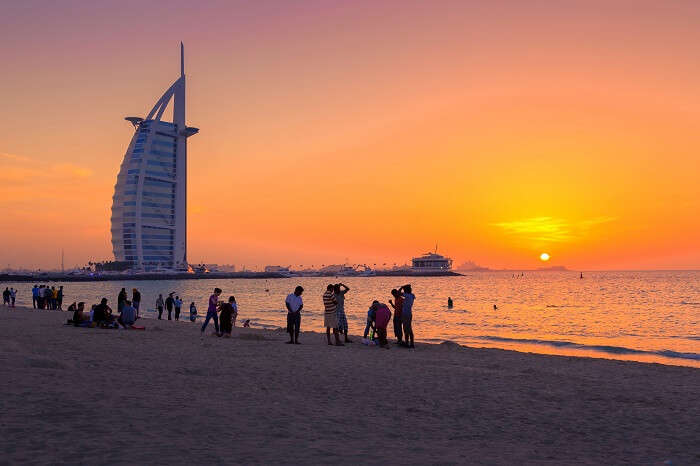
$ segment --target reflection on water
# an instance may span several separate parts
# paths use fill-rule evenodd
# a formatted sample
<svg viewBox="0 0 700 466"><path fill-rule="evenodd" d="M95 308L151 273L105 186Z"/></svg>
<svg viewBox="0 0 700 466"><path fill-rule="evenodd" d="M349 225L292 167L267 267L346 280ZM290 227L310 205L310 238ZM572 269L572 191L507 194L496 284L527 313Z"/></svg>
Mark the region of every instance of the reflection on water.
<svg viewBox="0 0 700 466"><path fill-rule="evenodd" d="M583 280L574 272L534 272L518 278L507 272L486 272L470 273L463 277L415 278L378 277L300 278L269 280L195 280L64 283L68 304L74 300L93 302L104 296L114 302L121 287L138 288L144 297L142 307L153 308L158 293L176 292L183 298L185 315L191 301L195 301L201 316L206 310L206 301L214 286L222 288L224 297L234 294L239 305L239 320L251 318L253 326L275 328L285 325L284 299L298 283L305 288L302 330L321 330L323 321L321 295L327 283L342 281L351 288L345 306L351 333L362 333L367 310L373 299L388 302L391 289L410 282L417 297L414 310L414 329L417 340L431 342L452 341L472 346L492 347L552 354L604 357L700 367L700 271L675 272L602 272L585 274ZM18 289L18 304L31 305L31 283L5 283ZM454 299L454 309L447 309L447 297Z"/></svg>

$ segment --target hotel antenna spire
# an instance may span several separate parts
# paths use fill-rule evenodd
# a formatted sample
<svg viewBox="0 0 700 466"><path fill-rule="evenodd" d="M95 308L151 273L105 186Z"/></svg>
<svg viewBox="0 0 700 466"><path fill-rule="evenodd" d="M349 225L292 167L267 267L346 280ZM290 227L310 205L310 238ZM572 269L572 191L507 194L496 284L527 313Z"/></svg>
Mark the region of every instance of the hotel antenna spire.
<svg viewBox="0 0 700 466"><path fill-rule="evenodd" d="M184 45L182 41L181 42L181 76L183 76L185 75L184 70Z"/></svg>

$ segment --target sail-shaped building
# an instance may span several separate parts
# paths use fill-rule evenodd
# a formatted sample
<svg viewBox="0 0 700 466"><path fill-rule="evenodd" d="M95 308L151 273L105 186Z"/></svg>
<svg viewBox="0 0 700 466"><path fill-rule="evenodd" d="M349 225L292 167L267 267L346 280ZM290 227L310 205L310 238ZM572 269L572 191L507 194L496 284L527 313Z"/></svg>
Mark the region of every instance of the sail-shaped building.
<svg viewBox="0 0 700 466"><path fill-rule="evenodd" d="M134 126L135 132L128 147L118 174L112 204L111 227L112 244L115 260L130 262L132 269L145 271L168 270L184 270L188 268L187 253L187 139L198 132L197 128L186 126L185 111L185 98L184 47L181 42L181 75L165 92L145 118L135 117L125 117ZM163 113L173 99L173 122L161 121Z"/></svg>

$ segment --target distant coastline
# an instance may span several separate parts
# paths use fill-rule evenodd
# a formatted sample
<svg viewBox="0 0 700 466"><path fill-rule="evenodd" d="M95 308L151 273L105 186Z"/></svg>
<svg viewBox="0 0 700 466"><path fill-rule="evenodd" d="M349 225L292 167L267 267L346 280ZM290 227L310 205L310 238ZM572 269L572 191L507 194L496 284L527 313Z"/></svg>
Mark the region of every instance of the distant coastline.
<svg viewBox="0 0 700 466"><path fill-rule="evenodd" d="M78 275L62 273L18 274L0 274L0 282L85 282L108 281L139 280L187 280L210 279L272 279L295 278L332 277L339 276L331 273L315 275L289 275L271 272L231 272L183 273L172 273L106 274ZM430 277L461 276L462 274L452 271L420 272L412 272L404 270L397 271L376 271L376 274L368 277Z"/></svg>

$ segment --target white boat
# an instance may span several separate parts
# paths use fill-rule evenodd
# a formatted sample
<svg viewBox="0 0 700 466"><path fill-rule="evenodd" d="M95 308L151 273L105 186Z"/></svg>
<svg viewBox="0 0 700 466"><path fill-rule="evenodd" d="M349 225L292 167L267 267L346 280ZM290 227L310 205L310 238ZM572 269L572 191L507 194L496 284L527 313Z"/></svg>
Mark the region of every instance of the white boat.
<svg viewBox="0 0 700 466"><path fill-rule="evenodd" d="M430 272L451 271L453 260L437 253L437 247L435 252L429 252L417 257L412 258L412 270L418 272Z"/></svg>

